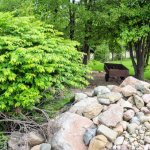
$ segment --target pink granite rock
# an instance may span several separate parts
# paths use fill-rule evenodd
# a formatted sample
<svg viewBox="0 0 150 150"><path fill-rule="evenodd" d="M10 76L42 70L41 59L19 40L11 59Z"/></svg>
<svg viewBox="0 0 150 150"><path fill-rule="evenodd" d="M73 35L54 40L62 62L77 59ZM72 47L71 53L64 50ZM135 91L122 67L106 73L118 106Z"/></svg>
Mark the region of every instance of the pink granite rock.
<svg viewBox="0 0 150 150"><path fill-rule="evenodd" d="M128 120L132 119L133 116L134 118L135 112L131 109L129 110L127 110L123 115L123 117L125 121L130 121Z"/></svg>
<svg viewBox="0 0 150 150"><path fill-rule="evenodd" d="M78 115L73 113L72 113L67 112L63 114L56 119L55 124L59 127L55 134L54 135L52 139L52 147L53 149L62 150L87 150L87 148L84 143L83 140L83 136L85 132L85 130L93 124L93 122L89 119Z"/></svg>
<svg viewBox="0 0 150 150"><path fill-rule="evenodd" d="M143 100L146 104L150 102L150 94L145 94L142 96Z"/></svg>
<svg viewBox="0 0 150 150"><path fill-rule="evenodd" d="M121 121L122 121L123 113L123 107L122 107L118 104L112 104L108 109L99 115L99 121L103 124L109 127L115 127L117 124L118 123Z"/></svg>
<svg viewBox="0 0 150 150"><path fill-rule="evenodd" d="M136 94L137 90L130 85L127 85L121 89L122 94L126 97L129 97L133 95L134 94Z"/></svg>

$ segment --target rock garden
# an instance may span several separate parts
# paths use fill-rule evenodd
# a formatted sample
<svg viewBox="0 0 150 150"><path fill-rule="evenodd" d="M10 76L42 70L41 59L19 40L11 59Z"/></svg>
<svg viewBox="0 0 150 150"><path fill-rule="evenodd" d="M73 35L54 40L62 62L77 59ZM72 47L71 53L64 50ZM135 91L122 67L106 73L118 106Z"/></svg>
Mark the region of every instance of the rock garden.
<svg viewBox="0 0 150 150"><path fill-rule="evenodd" d="M37 131L33 131L29 133L23 134L16 132L12 133L11 138L8 143L10 150L51 150L49 149L56 150L150 150L150 84L146 82L138 80L132 77L128 77L118 86L115 85L99 86L94 89L92 93L76 93L75 96L74 101L70 108L65 112L59 115L48 123L46 132L48 133L48 140L45 140Z"/></svg>

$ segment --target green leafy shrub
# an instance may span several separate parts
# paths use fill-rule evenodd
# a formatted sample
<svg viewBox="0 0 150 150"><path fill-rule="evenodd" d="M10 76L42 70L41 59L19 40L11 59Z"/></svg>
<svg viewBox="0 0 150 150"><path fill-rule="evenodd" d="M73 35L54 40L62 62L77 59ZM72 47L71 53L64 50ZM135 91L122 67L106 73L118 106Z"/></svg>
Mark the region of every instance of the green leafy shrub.
<svg viewBox="0 0 150 150"><path fill-rule="evenodd" d="M9 13L4 13L0 12L0 77L0 110L9 111L16 107L25 108L31 108L37 103L39 103L41 98L42 98L43 92L49 91L54 92L58 89L63 89L66 87L82 87L87 84L86 78L87 78L88 71L87 67L82 64L82 53L78 52L74 47L79 43L66 40L61 37L62 33L54 30L52 26L43 23L37 20L33 17L15 17Z"/></svg>

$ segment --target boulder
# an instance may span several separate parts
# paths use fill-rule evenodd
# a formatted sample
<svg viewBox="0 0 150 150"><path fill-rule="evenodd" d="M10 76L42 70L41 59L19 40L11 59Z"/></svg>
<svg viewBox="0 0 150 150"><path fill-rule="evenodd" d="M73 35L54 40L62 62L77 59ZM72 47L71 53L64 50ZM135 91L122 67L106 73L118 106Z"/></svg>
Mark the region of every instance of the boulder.
<svg viewBox="0 0 150 150"><path fill-rule="evenodd" d="M39 145L34 146L30 149L33 150L40 150L41 144Z"/></svg>
<svg viewBox="0 0 150 150"><path fill-rule="evenodd" d="M140 97L144 96L142 95L144 94L139 91L137 91L136 95L140 96Z"/></svg>
<svg viewBox="0 0 150 150"><path fill-rule="evenodd" d="M97 96L99 100L100 99L103 99L101 98L105 99L109 99L110 101L110 103L114 103L122 98L122 94L121 94L118 92L109 92L111 93L102 94Z"/></svg>
<svg viewBox="0 0 150 150"><path fill-rule="evenodd" d="M139 126L135 123L130 123L132 124L128 124L127 129L130 134L136 133L135 132L135 131L138 127Z"/></svg>
<svg viewBox="0 0 150 150"><path fill-rule="evenodd" d="M89 145L89 144L91 140L96 134L97 129L96 126L92 125L94 126L92 126L87 129L86 130L83 137L83 142L84 140L85 145Z"/></svg>
<svg viewBox="0 0 150 150"><path fill-rule="evenodd" d="M110 100L108 99L102 98L98 98L98 100L100 104L109 105L110 104Z"/></svg>
<svg viewBox="0 0 150 150"><path fill-rule="evenodd" d="M134 97L132 96L130 97L129 97L127 101L131 103L133 105L135 105Z"/></svg>
<svg viewBox="0 0 150 150"><path fill-rule="evenodd" d="M108 128L108 127L104 125L100 125L99 127L98 125L97 134L101 134L107 137L109 141L110 140L112 142L114 142L117 136L118 135L116 131L114 131L110 128Z"/></svg>
<svg viewBox="0 0 150 150"><path fill-rule="evenodd" d="M136 115L139 119L143 116L144 116L144 113L142 112L137 112Z"/></svg>
<svg viewBox="0 0 150 150"><path fill-rule="evenodd" d="M44 138L37 132L31 132L27 133L24 137L25 141L29 143L30 146L33 146L38 145L44 142Z"/></svg>
<svg viewBox="0 0 150 150"><path fill-rule="evenodd" d="M133 95L134 93L135 95L137 91L136 90L136 89L129 85L127 85L121 89L122 94L126 97L129 97Z"/></svg>
<svg viewBox="0 0 150 150"><path fill-rule="evenodd" d="M93 94L93 96L97 96L99 93L99 95L111 92L110 89L105 86L99 86L95 88Z"/></svg>
<svg viewBox="0 0 150 150"><path fill-rule="evenodd" d="M87 107L91 107L90 106L95 104L95 105L100 103L97 101L97 97L88 97L88 98L76 103L77 104L75 104L70 108L69 112L78 114L82 116L83 113Z"/></svg>
<svg viewBox="0 0 150 150"><path fill-rule="evenodd" d="M128 110L123 114L123 116L124 120L127 121L128 121L134 117L135 113L132 109Z"/></svg>
<svg viewBox="0 0 150 150"><path fill-rule="evenodd" d="M130 103L130 102L123 99L121 99L116 103L119 104L121 107L126 108L133 108L132 103Z"/></svg>
<svg viewBox="0 0 150 150"><path fill-rule="evenodd" d="M140 121L138 117L136 116L134 116L130 121L130 123L137 123L135 124L140 125Z"/></svg>
<svg viewBox="0 0 150 150"><path fill-rule="evenodd" d="M123 113L123 107L119 106L121 105L116 104L112 104L108 109L99 115L99 122L109 127L115 127L117 124L118 123L121 121L122 121Z"/></svg>
<svg viewBox="0 0 150 150"><path fill-rule="evenodd" d="M106 150L111 150L113 146L114 145L110 142L108 142L106 146Z"/></svg>
<svg viewBox="0 0 150 150"><path fill-rule="evenodd" d="M117 85L107 85L107 88L111 89L110 90L110 91Z"/></svg>
<svg viewBox="0 0 150 150"><path fill-rule="evenodd" d="M139 109L142 109L140 108L144 107L144 102L142 98L137 95L134 95L134 99L136 107Z"/></svg>
<svg viewBox="0 0 150 150"><path fill-rule="evenodd" d="M117 92L121 93L121 90L122 88L118 86L114 86L112 90L112 92Z"/></svg>
<svg viewBox="0 0 150 150"><path fill-rule="evenodd" d="M42 143L40 147L40 150L51 150L51 145L47 143Z"/></svg>
<svg viewBox="0 0 150 150"><path fill-rule="evenodd" d="M22 139L23 134L19 132L12 132L10 138L10 140L8 142L9 149L10 148L13 150L14 150L18 149L20 144L24 143L24 141Z"/></svg>
<svg viewBox="0 0 150 150"><path fill-rule="evenodd" d="M150 131L150 123L148 122L144 122L144 124L148 131L149 129Z"/></svg>
<svg viewBox="0 0 150 150"><path fill-rule="evenodd" d="M129 150L128 147L128 145L127 144L123 144L122 146L121 144L121 150Z"/></svg>
<svg viewBox="0 0 150 150"><path fill-rule="evenodd" d="M83 137L86 129L90 127L93 123L92 121L87 118L83 117L73 113L67 112L60 115L60 116L56 118L55 123L59 128L56 132L52 138L51 145L52 145L52 149L63 150L87 150L87 148L83 141Z"/></svg>
<svg viewBox="0 0 150 150"><path fill-rule="evenodd" d="M106 137L103 135L98 135L92 139L89 146L88 150L104 150L106 145L107 145L107 141L108 142Z"/></svg>
<svg viewBox="0 0 150 150"><path fill-rule="evenodd" d="M121 121L120 123L122 126L124 131L125 130L126 130L129 123L125 121Z"/></svg>
<svg viewBox="0 0 150 150"><path fill-rule="evenodd" d="M99 116L96 117L92 119L92 120L95 125L98 125L99 123Z"/></svg>
<svg viewBox="0 0 150 150"><path fill-rule="evenodd" d="M143 100L147 105L150 101L150 94L144 94L142 97Z"/></svg>
<svg viewBox="0 0 150 150"><path fill-rule="evenodd" d="M134 110L135 113L137 113L141 111L135 106L134 105L132 109Z"/></svg>
<svg viewBox="0 0 150 150"><path fill-rule="evenodd" d="M148 122L150 122L150 116L144 116L146 115L142 116L139 118L141 123Z"/></svg>
<svg viewBox="0 0 150 150"><path fill-rule="evenodd" d="M150 84L146 82L142 81L139 80L131 76L127 77L120 85L120 87L123 87L127 85L130 85L135 88L136 85L142 85L147 88L150 88Z"/></svg>
<svg viewBox="0 0 150 150"><path fill-rule="evenodd" d="M75 93L75 102L76 102L86 99L88 96L86 94L82 93Z"/></svg>
<svg viewBox="0 0 150 150"><path fill-rule="evenodd" d="M123 143L124 139L124 137L122 136L121 136L117 137L117 139L115 141L115 145L121 145Z"/></svg>
<svg viewBox="0 0 150 150"><path fill-rule="evenodd" d="M141 110L144 114L150 114L150 110L146 107L142 107Z"/></svg>
<svg viewBox="0 0 150 150"><path fill-rule="evenodd" d="M140 84L136 84L138 85L135 85L135 88L143 94L150 94L150 89L149 88L144 86L145 85Z"/></svg>
<svg viewBox="0 0 150 150"><path fill-rule="evenodd" d="M150 136L145 136L144 139L144 141L148 144L150 144Z"/></svg>
<svg viewBox="0 0 150 150"><path fill-rule="evenodd" d="M12 132L10 136L10 138L8 142L9 149L12 150L30 150L30 147L26 142L24 138L24 134L19 132Z"/></svg>
<svg viewBox="0 0 150 150"><path fill-rule="evenodd" d="M149 110L150 110L150 102L146 105Z"/></svg>
<svg viewBox="0 0 150 150"><path fill-rule="evenodd" d="M119 136L120 135L122 134L124 129L122 124L117 124L117 125L113 130L117 132Z"/></svg>
<svg viewBox="0 0 150 150"><path fill-rule="evenodd" d="M86 107L83 112L84 113L82 113L84 117L86 117L90 119L92 119L99 115L100 112L102 111L103 107L101 104L93 103L95 104L91 104L91 105Z"/></svg>

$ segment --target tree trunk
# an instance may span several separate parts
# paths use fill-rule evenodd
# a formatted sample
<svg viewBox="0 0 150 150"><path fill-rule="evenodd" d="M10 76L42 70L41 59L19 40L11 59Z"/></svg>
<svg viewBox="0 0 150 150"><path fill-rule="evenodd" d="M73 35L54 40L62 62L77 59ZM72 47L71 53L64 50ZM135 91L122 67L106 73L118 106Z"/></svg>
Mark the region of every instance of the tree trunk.
<svg viewBox="0 0 150 150"><path fill-rule="evenodd" d="M70 20L69 24L70 30L70 39L73 40L74 39L75 27L75 12L74 7L73 9L70 3L69 12ZM75 0L73 0L72 3L73 4L75 4Z"/></svg>
<svg viewBox="0 0 150 150"><path fill-rule="evenodd" d="M89 40L91 39L92 25L92 20L88 19L85 25L85 34L83 47L83 51L85 54L83 59L83 63L86 64L87 64L90 57L90 51ZM92 6L92 0L87 1L87 0L85 2L85 4L88 10L90 10Z"/></svg>
<svg viewBox="0 0 150 150"><path fill-rule="evenodd" d="M137 41L139 42L134 43L134 46L136 54L136 61L135 61L133 53L133 44L131 43L129 43L130 56L131 58L135 73L135 77L141 80L145 79L144 78L144 67L145 63L144 59L145 60L144 58L145 54L145 50L144 46L145 42L144 38L140 40Z"/></svg>
<svg viewBox="0 0 150 150"><path fill-rule="evenodd" d="M144 67L146 68L148 66L150 54L150 34L149 34L146 41L146 46L145 59L145 66Z"/></svg>
<svg viewBox="0 0 150 150"><path fill-rule="evenodd" d="M83 58L83 64L87 64L88 63L88 59L90 54L90 50L89 46L85 40L85 42L83 46L84 57Z"/></svg>

